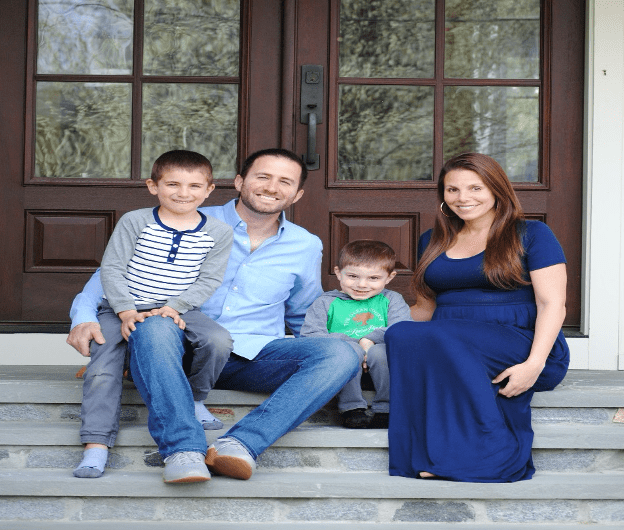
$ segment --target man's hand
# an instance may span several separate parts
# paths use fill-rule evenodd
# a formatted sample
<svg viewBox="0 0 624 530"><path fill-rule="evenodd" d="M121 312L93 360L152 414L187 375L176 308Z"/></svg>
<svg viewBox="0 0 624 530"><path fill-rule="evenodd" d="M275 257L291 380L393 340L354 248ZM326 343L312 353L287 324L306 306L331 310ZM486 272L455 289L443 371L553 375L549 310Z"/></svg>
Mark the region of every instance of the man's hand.
<svg viewBox="0 0 624 530"><path fill-rule="evenodd" d="M132 331L136 329L135 323L144 321L146 317L146 313L140 313L135 310L128 310L119 312L117 316L121 319L121 333L124 339L127 341Z"/></svg>
<svg viewBox="0 0 624 530"><path fill-rule="evenodd" d="M78 351L82 355L86 357L90 357L90 341L94 340L99 344L104 344L105 340L99 324L95 322L86 322L76 325L70 332L66 340L67 343Z"/></svg>
<svg viewBox="0 0 624 530"><path fill-rule="evenodd" d="M149 316L154 316L159 315L165 318L168 317L172 318L175 324L177 324L180 329L184 330L186 325L184 320L180 317L178 311L166 305L160 308L154 309L149 312Z"/></svg>

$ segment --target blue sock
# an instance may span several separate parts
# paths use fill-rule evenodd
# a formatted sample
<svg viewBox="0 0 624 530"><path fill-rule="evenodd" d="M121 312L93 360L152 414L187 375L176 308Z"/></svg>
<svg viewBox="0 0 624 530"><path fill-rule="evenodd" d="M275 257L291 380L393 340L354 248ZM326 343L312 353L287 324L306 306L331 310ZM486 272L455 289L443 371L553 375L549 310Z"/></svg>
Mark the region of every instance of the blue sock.
<svg viewBox="0 0 624 530"><path fill-rule="evenodd" d="M224 427L222 422L218 419L213 416L204 405L203 401L194 401L195 411L195 415L196 419L200 422L204 430L218 430Z"/></svg>
<svg viewBox="0 0 624 530"><path fill-rule="evenodd" d="M74 476L80 478L98 478L103 475L105 466L108 458L108 449L105 449L96 447L84 450L83 459L76 469L72 472Z"/></svg>

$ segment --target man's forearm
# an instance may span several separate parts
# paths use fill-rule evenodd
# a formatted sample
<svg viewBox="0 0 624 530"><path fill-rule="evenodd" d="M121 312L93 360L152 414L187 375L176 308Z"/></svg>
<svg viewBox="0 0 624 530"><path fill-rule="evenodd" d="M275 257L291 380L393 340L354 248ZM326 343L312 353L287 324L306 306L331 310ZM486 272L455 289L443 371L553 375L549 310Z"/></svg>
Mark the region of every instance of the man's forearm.
<svg viewBox="0 0 624 530"><path fill-rule="evenodd" d="M103 292L100 280L100 270L98 269L89 280L81 292L75 297L70 310L70 317L72 321L72 329L79 324L87 322L97 322L97 310L103 296Z"/></svg>

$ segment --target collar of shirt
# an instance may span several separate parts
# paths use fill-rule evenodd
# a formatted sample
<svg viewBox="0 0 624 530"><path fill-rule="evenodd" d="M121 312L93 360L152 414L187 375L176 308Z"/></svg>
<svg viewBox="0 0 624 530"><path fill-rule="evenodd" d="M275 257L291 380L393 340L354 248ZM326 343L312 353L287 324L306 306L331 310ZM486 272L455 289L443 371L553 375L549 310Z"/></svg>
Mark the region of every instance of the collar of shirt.
<svg viewBox="0 0 624 530"><path fill-rule="evenodd" d="M287 221L282 212L278 233L264 241L256 250L250 253L250 239L247 233L247 226L235 210L236 199L224 205L202 208L203 212L227 223L234 228L234 241L223 283L202 307L202 311L229 331L234 341L234 353L249 359L255 357L264 346L273 340L285 337L285 321L297 336L308 306L321 294L320 275L321 243L319 239L302 228Z"/></svg>

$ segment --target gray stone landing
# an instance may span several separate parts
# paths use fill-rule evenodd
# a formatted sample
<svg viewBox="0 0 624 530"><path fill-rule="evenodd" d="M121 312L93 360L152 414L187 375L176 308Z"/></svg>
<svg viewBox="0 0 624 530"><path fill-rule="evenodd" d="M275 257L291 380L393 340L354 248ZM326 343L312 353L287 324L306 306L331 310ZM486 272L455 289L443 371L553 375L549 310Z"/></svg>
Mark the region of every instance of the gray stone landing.
<svg viewBox="0 0 624 530"><path fill-rule="evenodd" d="M74 377L78 367L0 367L0 529L45 529L68 530L77 528L127 530L173 528L181 530L207 528L212 530L307 529L336 530L346 528L460 530L562 530L574 528L624 529L624 372L572 371L558 390L536 394L532 404L535 431L534 458L537 471L532 480L509 484L478 484L406 479L388 476L387 432L383 430L348 430L339 426L335 406L331 402L298 428L282 438L258 459L258 471L249 482L217 477L203 484L165 485L162 481L162 463L146 427L146 411L133 384L125 383L121 432L116 446L111 452L105 475L99 479L75 479L71 472L83 453L79 441L81 380ZM242 392L212 391L206 403L229 427L267 396ZM207 432L208 442L225 431Z"/></svg>

